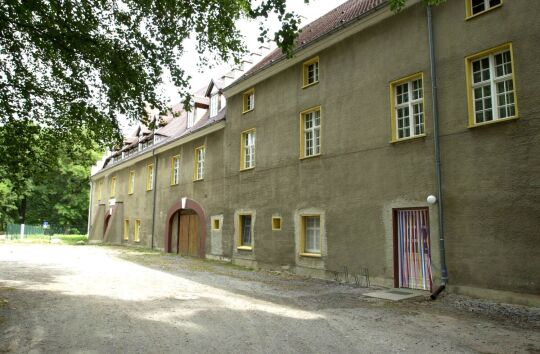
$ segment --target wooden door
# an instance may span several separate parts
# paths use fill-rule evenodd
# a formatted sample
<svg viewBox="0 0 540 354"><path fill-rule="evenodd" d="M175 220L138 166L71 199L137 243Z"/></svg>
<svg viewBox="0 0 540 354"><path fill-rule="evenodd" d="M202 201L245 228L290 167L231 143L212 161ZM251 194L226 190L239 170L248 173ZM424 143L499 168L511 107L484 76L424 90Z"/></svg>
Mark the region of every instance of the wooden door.
<svg viewBox="0 0 540 354"><path fill-rule="evenodd" d="M199 252L198 221L198 216L195 214L181 214L179 220L179 228L178 233L179 237L178 242L178 253L183 256L190 256L197 257Z"/></svg>

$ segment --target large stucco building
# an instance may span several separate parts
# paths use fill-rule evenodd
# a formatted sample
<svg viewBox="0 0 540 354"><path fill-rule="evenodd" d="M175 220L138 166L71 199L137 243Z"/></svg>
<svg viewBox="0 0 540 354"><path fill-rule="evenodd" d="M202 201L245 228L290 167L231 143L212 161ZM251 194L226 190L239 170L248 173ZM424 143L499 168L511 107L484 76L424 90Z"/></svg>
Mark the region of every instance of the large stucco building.
<svg viewBox="0 0 540 354"><path fill-rule="evenodd" d="M447 266L449 290L507 301L535 304L540 303L540 100L540 46L540 1L450 0L432 9L432 23L422 1L408 1L406 9L395 15L383 0L350 0L304 28L299 37L294 57L288 60L276 49L235 80L225 77L195 93L192 113L177 107L179 118L167 119L164 126L153 132L141 127L92 179L90 240L114 243L137 244L183 255L222 259L253 267L287 267L298 273L328 278L345 269L354 275L368 270L372 284L433 290L446 281L443 269ZM440 198L433 204L425 200L430 194Z"/></svg>

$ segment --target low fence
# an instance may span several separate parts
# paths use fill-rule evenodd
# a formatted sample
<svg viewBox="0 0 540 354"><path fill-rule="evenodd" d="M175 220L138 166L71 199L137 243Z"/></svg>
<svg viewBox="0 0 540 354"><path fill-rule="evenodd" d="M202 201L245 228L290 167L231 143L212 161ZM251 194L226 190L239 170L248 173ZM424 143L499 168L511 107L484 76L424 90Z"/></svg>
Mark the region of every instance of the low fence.
<svg viewBox="0 0 540 354"><path fill-rule="evenodd" d="M6 231L6 238L8 239L39 238L49 237L53 235L64 234L84 234L86 230L86 225L77 227L73 226L68 226L48 225L46 228L42 225L14 224L8 224Z"/></svg>

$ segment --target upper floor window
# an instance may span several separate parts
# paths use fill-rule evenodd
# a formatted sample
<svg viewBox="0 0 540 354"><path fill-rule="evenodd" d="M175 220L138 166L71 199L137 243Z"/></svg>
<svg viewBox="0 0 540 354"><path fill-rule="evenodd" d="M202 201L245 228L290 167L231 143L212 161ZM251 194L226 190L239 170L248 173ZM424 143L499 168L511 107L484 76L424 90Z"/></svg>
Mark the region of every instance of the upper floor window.
<svg viewBox="0 0 540 354"><path fill-rule="evenodd" d="M392 133L392 141L396 141L425 135L425 125L423 93L423 75L420 73L392 82L391 89L392 95L391 99Z"/></svg>
<svg viewBox="0 0 540 354"><path fill-rule="evenodd" d="M502 0L466 0L466 9L467 17L471 17L485 12L494 8L498 7L502 5Z"/></svg>
<svg viewBox="0 0 540 354"><path fill-rule="evenodd" d="M111 178L110 187L110 196L111 198L115 196L116 188L116 176L115 176Z"/></svg>
<svg viewBox="0 0 540 354"><path fill-rule="evenodd" d="M215 94L211 96L210 103L210 117L212 117L216 116L218 112L219 94Z"/></svg>
<svg viewBox="0 0 540 354"><path fill-rule="evenodd" d="M319 57L315 57L303 63L303 87L305 87L319 82Z"/></svg>
<svg viewBox="0 0 540 354"><path fill-rule="evenodd" d="M154 179L154 171L153 164L148 164L150 165L147 165L146 185L146 190L149 191L153 189Z"/></svg>
<svg viewBox="0 0 540 354"><path fill-rule="evenodd" d="M244 93L243 96L243 113L245 113L250 111L254 109L255 101L255 90L252 88Z"/></svg>
<svg viewBox="0 0 540 354"><path fill-rule="evenodd" d="M103 181L103 180L100 180L97 184L97 199L100 200L102 199Z"/></svg>
<svg viewBox="0 0 540 354"><path fill-rule="evenodd" d="M195 149L195 167L194 180L201 180L204 178L204 174L205 152L205 146L202 146Z"/></svg>
<svg viewBox="0 0 540 354"><path fill-rule="evenodd" d="M194 125L195 107L193 104L191 107L191 110L187 112L187 127L188 129L192 127Z"/></svg>
<svg viewBox="0 0 540 354"><path fill-rule="evenodd" d="M241 150L242 154L241 159L241 167L240 165L241 170L249 169L255 167L255 151L256 129L249 129L251 130L244 131L241 135Z"/></svg>
<svg viewBox="0 0 540 354"><path fill-rule="evenodd" d="M515 89L515 82L513 62L513 54L511 44L507 44L476 54L467 58L467 77L469 108L469 126L474 126L498 120L517 118L518 116L517 99Z"/></svg>
<svg viewBox="0 0 540 354"><path fill-rule="evenodd" d="M175 185L179 184L180 172L180 155L176 155L171 158L171 182L170 180L171 185Z"/></svg>
<svg viewBox="0 0 540 354"><path fill-rule="evenodd" d="M134 193L135 175L135 170L134 172L133 170L129 172L128 187L128 194L132 194Z"/></svg>
<svg viewBox="0 0 540 354"><path fill-rule="evenodd" d="M321 108L318 106L303 112L300 114L301 120L301 158L305 158L320 155L321 151Z"/></svg>

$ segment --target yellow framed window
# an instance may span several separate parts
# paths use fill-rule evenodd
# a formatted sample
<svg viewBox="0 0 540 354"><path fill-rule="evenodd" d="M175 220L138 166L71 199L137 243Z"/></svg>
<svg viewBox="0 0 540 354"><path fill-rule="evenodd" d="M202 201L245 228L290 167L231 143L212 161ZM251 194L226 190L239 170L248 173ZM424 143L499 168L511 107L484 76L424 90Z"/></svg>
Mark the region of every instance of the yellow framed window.
<svg viewBox="0 0 540 354"><path fill-rule="evenodd" d="M256 129L252 128L241 133L241 153L240 170L245 170L250 169L255 167L255 151L256 133Z"/></svg>
<svg viewBox="0 0 540 354"><path fill-rule="evenodd" d="M514 119L518 117L518 112L517 97L515 87L514 64L512 47L511 43L510 43L470 56L466 58L467 87L469 118L469 127L472 127L503 120Z"/></svg>
<svg viewBox="0 0 540 354"><path fill-rule="evenodd" d="M312 256L321 256L321 215L302 215L301 218L301 255Z"/></svg>
<svg viewBox="0 0 540 354"><path fill-rule="evenodd" d="M280 217L272 217L272 230L277 231L281 230L282 218Z"/></svg>
<svg viewBox="0 0 540 354"><path fill-rule="evenodd" d="M173 185L177 185L179 184L180 174L180 155L176 155L171 158L171 167L170 184Z"/></svg>
<svg viewBox="0 0 540 354"><path fill-rule="evenodd" d="M129 170L128 185L128 194L133 194L134 192L135 176L135 172L136 171L132 170L130 172Z"/></svg>
<svg viewBox="0 0 540 354"><path fill-rule="evenodd" d="M112 199L115 195L116 189L116 176L115 176L111 178L110 185L110 196Z"/></svg>
<svg viewBox="0 0 540 354"><path fill-rule="evenodd" d="M246 113L253 110L255 106L255 89L253 88L243 93L243 113Z"/></svg>
<svg viewBox="0 0 540 354"><path fill-rule="evenodd" d="M97 199L100 200L102 199L103 181L103 180L100 180L97 184Z"/></svg>
<svg viewBox="0 0 540 354"><path fill-rule="evenodd" d="M205 146L201 146L195 149L194 164L195 162L194 169L194 180L202 180L204 177L205 154Z"/></svg>
<svg viewBox="0 0 540 354"><path fill-rule="evenodd" d="M126 241L130 240L129 239L129 221L130 220L126 219L124 221L124 226L123 239Z"/></svg>
<svg viewBox="0 0 540 354"><path fill-rule="evenodd" d="M141 223L140 219L136 219L135 221L134 230L134 241L136 242L140 242L140 235Z"/></svg>
<svg viewBox="0 0 540 354"><path fill-rule="evenodd" d="M238 232L237 239L238 249L245 250L252 250L253 244L253 215L247 213L238 215L239 220L238 221Z"/></svg>
<svg viewBox="0 0 540 354"><path fill-rule="evenodd" d="M423 73L419 73L394 81L390 83L391 113L392 141L396 141L425 136L425 126L423 77Z"/></svg>
<svg viewBox="0 0 540 354"><path fill-rule="evenodd" d="M306 158L320 155L321 151L321 107L317 106L300 113L300 158Z"/></svg>
<svg viewBox="0 0 540 354"><path fill-rule="evenodd" d="M319 57L317 56L303 63L303 87L306 87L315 84L319 82Z"/></svg>
<svg viewBox="0 0 540 354"><path fill-rule="evenodd" d="M153 164L149 164L148 166L147 164L146 183L146 190L149 191L153 189L154 179L154 168Z"/></svg>
<svg viewBox="0 0 540 354"><path fill-rule="evenodd" d="M466 17L469 18L476 16L498 7L502 6L503 0L465 0L466 12Z"/></svg>

